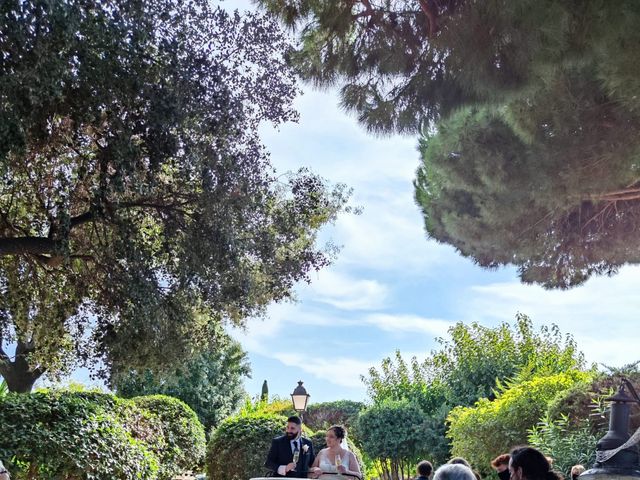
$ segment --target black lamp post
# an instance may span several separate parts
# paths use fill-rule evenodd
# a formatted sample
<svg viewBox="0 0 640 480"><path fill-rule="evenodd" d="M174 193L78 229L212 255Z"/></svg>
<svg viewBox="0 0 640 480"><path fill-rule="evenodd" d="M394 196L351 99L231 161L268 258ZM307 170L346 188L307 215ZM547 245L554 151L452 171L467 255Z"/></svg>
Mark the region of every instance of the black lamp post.
<svg viewBox="0 0 640 480"><path fill-rule="evenodd" d="M596 446L596 461L593 467L579 476L580 480L640 480L640 458L637 445L640 435L640 430L631 437L629 433L629 420L631 403L640 403L640 399L629 381L623 377L622 383L614 396L605 399L612 402L610 415L609 430ZM631 397L626 389L633 395Z"/></svg>
<svg viewBox="0 0 640 480"><path fill-rule="evenodd" d="M298 381L298 386L296 387L291 395L294 411L296 409L302 421L303 414L306 410L308 399L310 396L307 392L303 385L303 381Z"/></svg>

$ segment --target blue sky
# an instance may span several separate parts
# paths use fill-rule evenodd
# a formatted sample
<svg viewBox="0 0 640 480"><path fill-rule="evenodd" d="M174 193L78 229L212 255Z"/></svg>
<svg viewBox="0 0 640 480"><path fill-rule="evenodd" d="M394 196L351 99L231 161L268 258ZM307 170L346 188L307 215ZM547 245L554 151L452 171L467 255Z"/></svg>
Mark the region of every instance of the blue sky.
<svg viewBox="0 0 640 480"><path fill-rule="evenodd" d="M282 172L306 166L333 182L343 182L354 188L353 203L364 208L361 216L343 215L334 226L322 232L322 241L330 239L343 247L334 265L314 275L311 285L298 285L296 304L272 305L266 318L250 320L246 332L232 332L249 354L254 376L245 383L248 393L257 395L264 379L268 380L271 395L287 396L299 380L303 380L314 402L342 399L366 400L366 392L359 376L398 349L408 358L414 355L422 359L436 346L435 337L446 336L447 329L458 321L494 326L503 321L513 322L517 311L529 315L536 326L557 324L563 333L571 333L589 361L618 366L640 359L636 352L640 339L634 321L640 309L640 297L636 294L640 278L640 268L628 267L612 278L594 278L581 287L568 291L546 291L539 287L520 284L513 268L486 271L458 255L452 248L427 240L419 211L413 200L412 180L419 161L416 137L377 138L368 134L339 108L336 91L319 92L307 87L295 104L301 115L299 123L285 125L278 130L264 126L262 134L276 168Z"/></svg>

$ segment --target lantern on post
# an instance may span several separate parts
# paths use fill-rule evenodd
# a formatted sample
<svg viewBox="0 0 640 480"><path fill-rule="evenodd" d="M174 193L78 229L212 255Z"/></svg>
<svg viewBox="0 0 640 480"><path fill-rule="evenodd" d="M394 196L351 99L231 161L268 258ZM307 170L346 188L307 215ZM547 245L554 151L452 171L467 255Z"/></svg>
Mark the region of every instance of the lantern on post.
<svg viewBox="0 0 640 480"><path fill-rule="evenodd" d="M640 441L640 428L631 436L629 432L629 422L631 403L640 403L640 399L632 385L626 378L622 378L621 384L615 395L604 400L611 401L609 429L603 438L599 440L596 446L596 461L593 467L579 476L580 480L640 480L640 457L637 445Z"/></svg>
<svg viewBox="0 0 640 480"><path fill-rule="evenodd" d="M294 410L298 413L301 419L303 418L303 414L306 410L308 399L310 396L307 392L303 385L303 381L298 381L298 386L296 387L291 395Z"/></svg>

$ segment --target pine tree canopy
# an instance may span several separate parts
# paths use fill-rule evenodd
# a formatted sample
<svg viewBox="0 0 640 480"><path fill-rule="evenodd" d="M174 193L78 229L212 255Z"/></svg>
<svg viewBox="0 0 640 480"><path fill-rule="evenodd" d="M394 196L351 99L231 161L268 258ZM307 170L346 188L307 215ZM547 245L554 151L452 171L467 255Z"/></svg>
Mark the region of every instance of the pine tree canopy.
<svg viewBox="0 0 640 480"><path fill-rule="evenodd" d="M338 0L331 2L312 0L260 0L263 5L301 33L297 50L290 56L306 78L321 86L340 84L343 108L354 113L368 130L377 133L419 133L423 160L415 182L417 202L422 210L429 236L450 244L482 266L517 265L522 281L539 283L549 288L567 288L581 283L594 274L614 274L622 264L640 262L640 237L636 220L640 207L640 117L640 5L637 1L491 0L479 2L467 0Z"/></svg>
<svg viewBox="0 0 640 480"><path fill-rule="evenodd" d="M288 45L276 22L256 13L243 17L210 7L206 0L116 0L108 2L17 0L0 3L0 371L12 390L28 391L40 374L65 371L77 358L94 367L101 358L105 376L120 369L158 369L179 361L212 338L216 321L242 325L246 317L261 314L268 303L290 297L293 284L331 261L331 251L316 245L316 232L343 208L348 194L342 186L333 187L307 171L277 176L256 133L260 121L277 123L297 117L290 104L297 92L294 76L283 58ZM18 344L14 359L2 349L11 343Z"/></svg>

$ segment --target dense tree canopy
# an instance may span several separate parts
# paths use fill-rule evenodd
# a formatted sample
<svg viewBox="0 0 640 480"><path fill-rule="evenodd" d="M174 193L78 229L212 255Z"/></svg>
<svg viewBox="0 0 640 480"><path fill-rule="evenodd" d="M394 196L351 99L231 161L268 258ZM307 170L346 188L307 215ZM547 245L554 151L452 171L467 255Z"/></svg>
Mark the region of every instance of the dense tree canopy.
<svg viewBox="0 0 640 480"><path fill-rule="evenodd" d="M246 394L243 387L243 378L250 375L250 369L247 357L238 342L224 335L220 335L214 344L207 349L195 353L186 361L165 372L155 374L151 369L134 370L118 373L113 380L118 395L127 398L156 394L163 394L180 399L195 411L208 433L214 427L235 411Z"/></svg>
<svg viewBox="0 0 640 480"><path fill-rule="evenodd" d="M204 0L118 0L111 2L3 1L0 9L0 371L12 390L27 391L41 373L62 371L75 359L102 358L105 374L127 368L160 368L191 354L213 335L212 323L227 321L240 326L246 316L260 314L269 302L289 298L293 284L330 261L330 253L314 244L317 229L333 219L346 202L344 188L329 188L323 180L306 171L277 177L256 134L260 121L277 123L296 118L290 103L296 92L295 81L282 56L288 46L276 23L255 13L244 17L213 8ZM17 342L15 358L2 349Z"/></svg>
<svg viewBox="0 0 640 480"><path fill-rule="evenodd" d="M379 133L415 132L425 136L422 145L424 159L416 183L416 198L424 214L428 234L435 239L452 245L484 267L512 264L519 268L522 280L554 288L565 288L582 283L593 274L613 274L623 263L638 263L638 212L640 185L637 173L640 131L640 66L635 59L640 51L640 5L634 1L493 0L478 2L463 0L337 0L329 3L312 0L260 0L262 4L300 32L298 50L291 56L306 78L321 86L340 84L343 107L355 113L368 130Z"/></svg>

